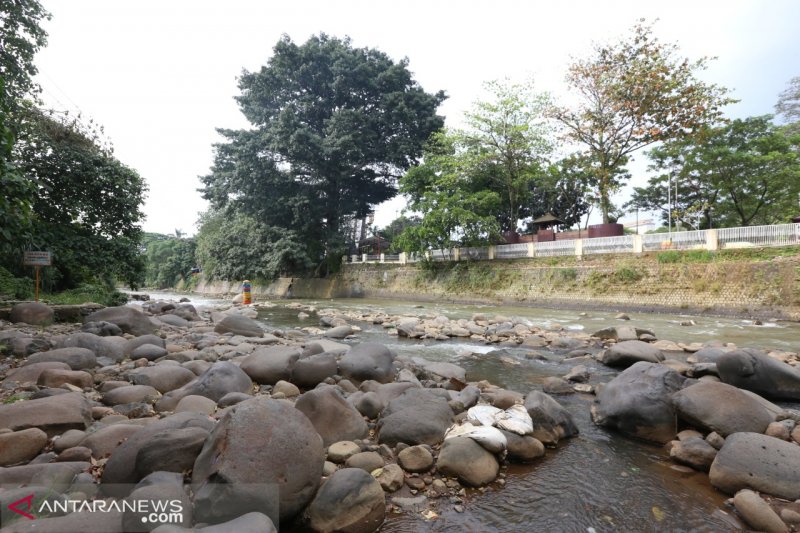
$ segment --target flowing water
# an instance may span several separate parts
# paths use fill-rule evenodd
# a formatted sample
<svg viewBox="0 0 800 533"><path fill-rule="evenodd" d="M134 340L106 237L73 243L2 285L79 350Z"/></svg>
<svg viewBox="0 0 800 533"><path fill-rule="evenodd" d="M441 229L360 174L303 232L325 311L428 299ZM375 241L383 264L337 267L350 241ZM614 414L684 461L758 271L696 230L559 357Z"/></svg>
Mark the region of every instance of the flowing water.
<svg viewBox="0 0 800 533"><path fill-rule="evenodd" d="M493 532L728 531L737 527L723 503L727 497L711 487L705 474L679 471L661 447L633 440L595 426L588 415L593 395L578 394L555 397L569 410L580 430L580 436L562 441L556 450L548 450L545 459L531 465L512 465L507 472L506 487L489 487L485 492L469 491L463 514L443 508L437 519L428 521L418 514L404 514L388 519L380 531L392 532L445 531ZM386 335L381 326L359 323L363 330L356 342L371 341L384 343L399 354L420 355L431 360L451 361L464 367L470 380L486 379L495 384L524 393L537 388L545 377L565 375L577 362L562 362L563 354L540 349L545 359L526 359L524 350L504 349L502 357L489 353L498 347L462 340L436 341L400 339ZM716 339L745 346L800 352L800 323L770 322L760 325L738 319L633 313L629 324L654 330L658 338L687 343ZM613 318L614 313L569 311L523 307L437 304L374 300L293 300L318 307L368 311L383 310L391 314L444 315L451 319L468 318L474 313L519 317L538 327L562 327L568 330L591 332L620 322ZM271 328L304 327L318 324L313 316L303 321L297 317L298 310L283 307L261 309L258 317ZM609 381L618 372L590 361L580 361L589 367L593 384ZM679 325L688 320L695 320L694 326ZM153 293L154 297L176 297Z"/></svg>

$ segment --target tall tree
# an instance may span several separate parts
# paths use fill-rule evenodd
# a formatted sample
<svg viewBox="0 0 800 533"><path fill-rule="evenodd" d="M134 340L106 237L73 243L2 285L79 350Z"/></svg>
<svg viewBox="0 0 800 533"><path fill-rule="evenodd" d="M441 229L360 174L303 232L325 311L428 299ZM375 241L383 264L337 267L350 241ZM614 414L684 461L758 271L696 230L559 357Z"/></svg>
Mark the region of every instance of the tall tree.
<svg viewBox="0 0 800 533"><path fill-rule="evenodd" d="M786 222L797 211L800 192L800 135L787 136L771 122L772 118L768 115L735 120L726 126L707 130L698 140L685 139L668 143L650 152L654 169L663 172L650 180L647 188L635 188L630 206L660 211L666 221L671 206L673 217L690 227L701 228L725 226L743 226ZM678 199L667 205L667 183L678 184Z"/></svg>
<svg viewBox="0 0 800 533"><path fill-rule="evenodd" d="M791 79L787 87L780 95L775 108L778 115L782 116L786 123L785 130L790 134L800 134L800 75Z"/></svg>
<svg viewBox="0 0 800 533"><path fill-rule="evenodd" d="M494 81L486 84L485 88L491 94L490 99L476 102L472 110L465 114L467 129L457 132L459 144L457 155L462 158L465 172L485 181L488 189L496 191L504 200L500 220L504 231L517 232L520 218L528 215L529 197L532 182L543 176L547 158L552 150L552 130L545 117L545 111L550 105L549 95L533 91L533 83L513 84L507 81Z"/></svg>
<svg viewBox="0 0 800 533"><path fill-rule="evenodd" d="M216 159L210 175L203 177L203 194L216 210L228 208L246 213L277 233L290 231L297 234L308 261L317 262L324 255L337 264L343 248L342 222L349 216L364 217L378 204L396 195L396 180L420 157L425 140L444 123L436 110L445 97L443 93L427 94L413 79L406 58L396 63L380 51L368 48L354 48L349 39L339 39L322 34L299 46L284 36L276 45L268 63L257 72L245 72L240 79L241 94L237 99L243 113L254 128L246 130L219 130L227 141L216 147Z"/></svg>
<svg viewBox="0 0 800 533"><path fill-rule="evenodd" d="M569 68L566 80L580 100L574 108L555 107L552 114L566 129L569 139L586 146L593 160L593 181L598 195L604 223L609 222L609 213L613 208L609 197L622 184L615 179L614 171L635 151L657 142L683 138L720 119L722 106L734 101L726 97L727 89L698 80L696 72L706 69L709 59L704 57L696 61L678 57L678 45L660 42L653 34L652 27L641 21L633 27L631 35L623 41L607 45L597 45L590 57L576 61Z"/></svg>
<svg viewBox="0 0 800 533"><path fill-rule="evenodd" d="M591 211L592 206L589 186L591 167L588 158L577 155L572 155L549 166L545 175L540 179L531 184L530 199L530 213L533 220L550 212L564 222L563 227L568 228L580 223L582 217Z"/></svg>

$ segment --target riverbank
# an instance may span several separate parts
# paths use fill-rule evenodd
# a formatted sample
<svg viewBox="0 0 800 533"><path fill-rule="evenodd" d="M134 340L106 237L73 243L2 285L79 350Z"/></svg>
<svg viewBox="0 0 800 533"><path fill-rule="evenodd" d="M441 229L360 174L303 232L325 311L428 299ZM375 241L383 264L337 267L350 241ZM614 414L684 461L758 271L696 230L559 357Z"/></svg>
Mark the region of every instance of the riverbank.
<svg viewBox="0 0 800 533"><path fill-rule="evenodd" d="M735 250L713 253L672 252L650 253L635 257L628 255L593 256L582 260L572 257L440 263L427 266L368 263L345 263L341 272L324 279L298 278L283 278L267 283L253 283L253 293L256 298L373 298L438 302L527 306L561 309L610 310L621 312L650 312L800 321L800 251L794 248L753 250ZM240 291L239 283L201 280L195 288L196 293L207 295L231 295Z"/></svg>

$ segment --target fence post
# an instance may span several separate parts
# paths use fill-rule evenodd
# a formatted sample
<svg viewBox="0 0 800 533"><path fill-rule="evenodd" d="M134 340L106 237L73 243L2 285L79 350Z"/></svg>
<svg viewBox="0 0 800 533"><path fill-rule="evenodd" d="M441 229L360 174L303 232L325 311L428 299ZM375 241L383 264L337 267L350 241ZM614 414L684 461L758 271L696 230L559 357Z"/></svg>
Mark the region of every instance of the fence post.
<svg viewBox="0 0 800 533"><path fill-rule="evenodd" d="M633 253L638 254L643 253L643 237L639 234L635 234L633 237Z"/></svg>
<svg viewBox="0 0 800 533"><path fill-rule="evenodd" d="M493 260L495 259L495 255L496 247L494 246L489 246L488 249L488 258L489 260Z"/></svg>
<svg viewBox="0 0 800 533"><path fill-rule="evenodd" d="M719 248L718 229L707 229L706 232L706 250L711 251L717 251Z"/></svg>
<svg viewBox="0 0 800 533"><path fill-rule="evenodd" d="M581 239L576 239L575 244L575 256L579 258L583 256L583 240Z"/></svg>
<svg viewBox="0 0 800 533"><path fill-rule="evenodd" d="M380 260L379 258L380 263L384 263L385 261L385 254L383 253L380 254Z"/></svg>
<svg viewBox="0 0 800 533"><path fill-rule="evenodd" d="M534 242L530 242L528 243L527 244L527 258L531 258L535 257L535 244Z"/></svg>
<svg viewBox="0 0 800 533"><path fill-rule="evenodd" d="M367 263L368 259L368 254L363 254L362 257L362 261L363 263Z"/></svg>
<svg viewBox="0 0 800 533"><path fill-rule="evenodd" d="M401 252L399 255L399 263L404 265L407 264L407 257L405 252Z"/></svg>
<svg viewBox="0 0 800 533"><path fill-rule="evenodd" d="M460 261L460 248L454 248L453 251L453 260L456 261Z"/></svg>

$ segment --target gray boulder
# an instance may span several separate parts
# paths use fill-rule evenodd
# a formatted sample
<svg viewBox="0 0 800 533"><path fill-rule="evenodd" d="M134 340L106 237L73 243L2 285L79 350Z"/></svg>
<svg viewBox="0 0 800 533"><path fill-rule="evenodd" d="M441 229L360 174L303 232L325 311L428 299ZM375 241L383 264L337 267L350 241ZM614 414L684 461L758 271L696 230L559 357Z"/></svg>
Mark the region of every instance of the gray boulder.
<svg viewBox="0 0 800 533"><path fill-rule="evenodd" d="M209 431L200 427L188 427L179 429L169 429L156 434L138 450L135 460L135 469L138 476L143 477L157 471L175 472L180 473L191 470L197 457L201 451L206 439L209 435Z"/></svg>
<svg viewBox="0 0 800 533"><path fill-rule="evenodd" d="M158 521L150 521L152 509L158 509L160 505L168 504L169 522L190 525L192 521L192 503L183 487L182 476L169 476L162 472L158 472L142 480L125 500L134 505L147 505L141 512L130 508L123 510L123 527L125 532L148 532L159 526Z"/></svg>
<svg viewBox="0 0 800 533"><path fill-rule="evenodd" d="M320 483L325 455L321 439L309 420L289 402L256 398L233 406L212 431L195 463L192 476L197 520L217 522L251 511L264 512L275 523L284 522L295 516L311 501Z"/></svg>
<svg viewBox="0 0 800 533"><path fill-rule="evenodd" d="M80 442L80 446L90 449L93 457L100 459L111 455L120 444L142 429L141 426L120 423L107 426L101 427L87 436Z"/></svg>
<svg viewBox="0 0 800 533"><path fill-rule="evenodd" d="M103 403L110 406L122 404L136 403L140 402L145 403L155 403L161 395L155 388L145 385L130 385L112 389L104 394L102 398Z"/></svg>
<svg viewBox="0 0 800 533"><path fill-rule="evenodd" d="M507 452L509 460L516 462L530 462L545 455L545 449L543 443L537 439L528 435L522 436L512 432L500 430L506 438L507 442Z"/></svg>
<svg viewBox="0 0 800 533"><path fill-rule="evenodd" d="M181 317L177 316L173 314L167 313L167 314L158 315L157 319L163 323L172 326L182 328L186 328L191 326L191 322Z"/></svg>
<svg viewBox="0 0 800 533"><path fill-rule="evenodd" d="M35 363L9 370L5 378L1 383L15 382L21 385L28 383L37 383L42 372L49 369L71 370L67 363L50 361L50 362Z"/></svg>
<svg viewBox="0 0 800 533"><path fill-rule="evenodd" d="M719 359L728 351L720 348L710 347L704 347L699 350L690 356L691 360L697 363L709 363L716 364Z"/></svg>
<svg viewBox="0 0 800 533"><path fill-rule="evenodd" d="M785 363L772 358L760 350L746 348L729 352L721 356L716 363L720 378L723 382L744 389L748 390L769 398L791 400L800 400L800 371Z"/></svg>
<svg viewBox="0 0 800 533"><path fill-rule="evenodd" d="M48 437L46 433L40 429L36 428L30 428L23 430L14 432L0 433L0 467L12 465L29 461L35 457L40 453L47 443Z"/></svg>
<svg viewBox="0 0 800 533"><path fill-rule="evenodd" d="M259 323L254 320L241 315L233 314L224 317L220 322L216 324L214 331L218 333L232 333L235 335L240 335L246 337L264 337L264 331Z"/></svg>
<svg viewBox="0 0 800 533"><path fill-rule="evenodd" d="M111 336L103 337L87 332L82 331L73 333L65 338L59 343L59 348L76 347L89 349L94 353L96 357L106 357L110 359L114 362L119 362L127 355L119 342L120 338L124 342L126 342L123 337Z"/></svg>
<svg viewBox="0 0 800 533"><path fill-rule="evenodd" d="M742 432L733 434L727 437L710 468L709 478L713 486L728 494L733 494L743 489L750 489L789 500L800 499L800 446L765 435L754 433Z"/></svg>
<svg viewBox="0 0 800 533"><path fill-rule="evenodd" d="M292 371L291 382L303 389L309 389L314 387L328 378L337 374L338 370L338 366L336 358L333 354L321 353L298 359L293 366Z"/></svg>
<svg viewBox="0 0 800 533"><path fill-rule="evenodd" d="M533 432L531 436L545 444L552 445L556 444L559 440L577 435L579 431L568 411L555 400L544 392L538 391L531 391L526 397L524 406L533 421Z"/></svg>
<svg viewBox="0 0 800 533"><path fill-rule="evenodd" d="M18 323L23 323L36 326L46 326L52 324L54 320L54 310L45 304L38 302L24 302L13 305L9 317L11 322Z"/></svg>
<svg viewBox="0 0 800 533"><path fill-rule="evenodd" d="M104 321L100 321L96 322L88 322L82 325L80 329L83 332L103 337L108 336L122 336L123 334L122 330L115 324Z"/></svg>
<svg viewBox="0 0 800 533"><path fill-rule="evenodd" d="M242 360L240 367L255 383L273 385L282 380L290 381L293 367L301 355L299 348L291 346L275 346L258 349Z"/></svg>
<svg viewBox="0 0 800 533"><path fill-rule="evenodd" d="M313 531L325 533L339 531L346 531L350 533L369 533L377 530L384 521L386 504L384 492L379 482L364 470L353 468L346 468L337 471L324 483L307 509L309 524Z"/></svg>
<svg viewBox="0 0 800 533"><path fill-rule="evenodd" d="M38 428L45 432L50 438L72 429L84 430L92 424L91 406L87 399L80 392L73 392L32 400L27 400L4 405L0 404L0 428L8 428L14 431L19 431L31 428Z"/></svg>
<svg viewBox="0 0 800 533"><path fill-rule="evenodd" d="M135 360L140 359L145 359L149 361L154 361L169 354L166 349L162 347L151 344L144 344L134 349L130 354L131 359Z"/></svg>
<svg viewBox="0 0 800 533"><path fill-rule="evenodd" d="M631 436L660 443L666 443L673 439L677 433L677 414L671 400L672 395L681 389L684 378L673 370L665 366L646 362L637 362L599 390L591 410L592 418L595 424L616 429Z"/></svg>
<svg viewBox="0 0 800 533"><path fill-rule="evenodd" d="M295 403L295 407L307 417L322 438L325 447L340 441L347 441L365 438L368 432L368 427L362 416L352 405L348 403L334 386L322 386L302 394Z"/></svg>
<svg viewBox="0 0 800 533"><path fill-rule="evenodd" d="M148 334L150 335L143 335L126 341L124 347L124 353L129 356L138 348L144 345L153 345L161 348L165 348L166 344L164 339L156 335Z"/></svg>
<svg viewBox="0 0 800 533"><path fill-rule="evenodd" d="M340 372L346 378L360 382L367 380L372 380L382 383L388 383L394 380L395 369L393 363L394 357L391 351L383 345L376 343L363 343L354 346L343 356L339 363Z"/></svg>
<svg viewBox="0 0 800 533"><path fill-rule="evenodd" d="M149 318L139 311L132 307L126 306L118 306L116 307L108 307L91 313L84 321L83 323L103 321L112 323L118 326L124 333L128 333L137 336L155 333L156 328Z"/></svg>
<svg viewBox="0 0 800 533"><path fill-rule="evenodd" d="M689 438L673 442L670 451L670 456L678 462L699 471L707 472L714 460L718 451L701 437L687 437Z"/></svg>
<svg viewBox="0 0 800 533"><path fill-rule="evenodd" d="M353 334L354 333L353 328L349 325L341 325L332 328L324 332L324 336L328 338L339 339L343 339Z"/></svg>
<svg viewBox="0 0 800 533"><path fill-rule="evenodd" d="M456 437L445 440L439 453L436 464L437 470L446 475L456 477L464 484L474 487L479 487L490 483L496 479L499 471L499 464L495 456L471 438L465 437Z"/></svg>
<svg viewBox="0 0 800 533"><path fill-rule="evenodd" d="M127 375L128 379L135 385L147 385L152 387L162 394L181 387L192 381L197 377L193 372L186 368L172 364L158 364L153 366L137 368L131 371Z"/></svg>
<svg viewBox="0 0 800 533"><path fill-rule="evenodd" d="M630 340L618 343L606 350L599 359L599 361L609 366L626 368L638 362L642 361L650 363L659 363L665 359L664 355L660 349L648 343L637 340Z"/></svg>
<svg viewBox="0 0 800 533"><path fill-rule="evenodd" d="M233 363L225 361L215 363L205 372L196 379L180 388L169 392L163 396L156 406L159 411L173 410L183 397L191 395L203 396L217 402L228 393L233 392L252 393L252 382L249 376Z"/></svg>
<svg viewBox="0 0 800 533"><path fill-rule="evenodd" d="M418 388L409 388L397 397L388 402L387 407L383 410L378 424L379 432L378 442L394 446L400 442L412 445L419 444L425 444L434 445L442 442L446 430L453 422L453 413L446 399L436 395L427 390ZM381 388L389 386L384 384Z"/></svg>
<svg viewBox="0 0 800 533"><path fill-rule="evenodd" d="M593 333L592 336L605 340L614 340L618 342L621 342L639 339L641 335L649 335L654 337L655 335L653 331L648 329L639 328L629 325L623 325L604 328Z"/></svg>
<svg viewBox="0 0 800 533"><path fill-rule="evenodd" d="M28 359L27 364L47 362L61 362L66 364L73 370L80 370L93 368L98 365L95 353L88 349L84 348L60 348L32 354Z"/></svg>
<svg viewBox="0 0 800 533"><path fill-rule="evenodd" d="M673 403L680 419L707 432L715 431L724 437L736 432L750 432L763 433L767 427L775 418L759 401L735 387L724 383L710 382L699 382L673 394Z"/></svg>

